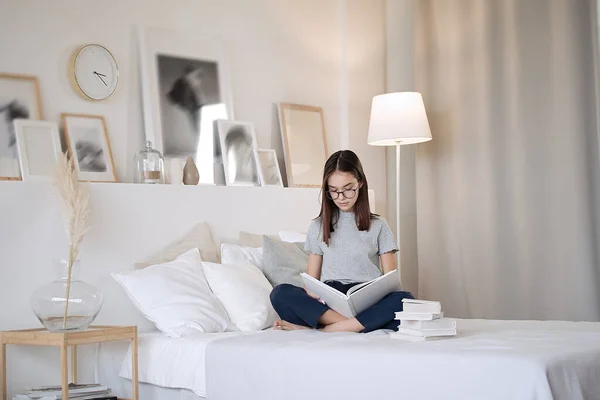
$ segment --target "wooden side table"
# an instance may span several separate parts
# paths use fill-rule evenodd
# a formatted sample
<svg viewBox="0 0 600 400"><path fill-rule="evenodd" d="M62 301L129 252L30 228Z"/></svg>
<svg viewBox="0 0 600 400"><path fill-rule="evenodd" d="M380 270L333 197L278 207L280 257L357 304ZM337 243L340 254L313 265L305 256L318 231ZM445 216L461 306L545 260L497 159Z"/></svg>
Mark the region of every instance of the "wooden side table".
<svg viewBox="0 0 600 400"><path fill-rule="evenodd" d="M133 400L139 400L138 394L137 331L137 326L90 326L87 330L61 333L51 332L44 328L6 331L0 332L0 400L7 400L6 369L6 344L18 345L49 346L61 347L62 389L62 399L68 399L69 369L68 348L71 347L71 379L74 384L77 380L77 345L90 344L124 340L131 340L132 348L132 386Z"/></svg>

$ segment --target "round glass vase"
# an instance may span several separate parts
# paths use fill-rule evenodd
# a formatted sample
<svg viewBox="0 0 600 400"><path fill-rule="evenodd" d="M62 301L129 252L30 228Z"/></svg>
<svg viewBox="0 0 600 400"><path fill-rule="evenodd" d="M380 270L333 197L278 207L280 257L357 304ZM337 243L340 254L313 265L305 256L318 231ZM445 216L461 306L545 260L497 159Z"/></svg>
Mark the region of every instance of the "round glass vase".
<svg viewBox="0 0 600 400"><path fill-rule="evenodd" d="M68 261L62 260L57 263L61 278L38 288L31 294L31 306L35 314L40 321L49 331L60 332L85 330L95 319L102 306L103 298L101 291L96 287L78 279L80 260L74 260L71 270L71 278L69 283L69 274Z"/></svg>

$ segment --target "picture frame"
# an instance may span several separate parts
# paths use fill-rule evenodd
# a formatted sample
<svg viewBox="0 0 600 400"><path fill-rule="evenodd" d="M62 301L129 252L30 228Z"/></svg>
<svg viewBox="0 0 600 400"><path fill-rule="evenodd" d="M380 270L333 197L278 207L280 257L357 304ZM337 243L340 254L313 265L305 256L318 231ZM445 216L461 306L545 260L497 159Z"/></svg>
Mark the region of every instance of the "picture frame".
<svg viewBox="0 0 600 400"><path fill-rule="evenodd" d="M258 169L261 186L266 187L274 186L277 187L283 187L284 185L275 149L255 149L255 156Z"/></svg>
<svg viewBox="0 0 600 400"><path fill-rule="evenodd" d="M145 136L164 157L166 161L173 158L185 159L191 155L199 169L200 183L217 184L222 179L223 167L218 138L215 126L216 119L234 119L231 81L227 57L219 40L213 38L162 29L137 27L140 44L140 66L141 70Z"/></svg>
<svg viewBox="0 0 600 400"><path fill-rule="evenodd" d="M289 187L321 187L322 174L323 168L328 156L325 125L322 107L280 102L278 106L278 111L282 138L287 179Z"/></svg>
<svg viewBox="0 0 600 400"><path fill-rule="evenodd" d="M103 116L80 114L74 114L62 113L61 118L68 150L74 163L74 166L80 181L97 182L117 182L116 172L105 120Z"/></svg>
<svg viewBox="0 0 600 400"><path fill-rule="evenodd" d="M52 180L55 167L62 152L60 136L57 123L52 121L45 121L21 119L15 119L13 122L19 159L22 181L43 181L47 182Z"/></svg>
<svg viewBox="0 0 600 400"><path fill-rule="evenodd" d="M19 74L0 73L0 180L22 180L13 122L16 119L24 119L43 120L43 115L39 81L36 76Z"/></svg>
<svg viewBox="0 0 600 400"><path fill-rule="evenodd" d="M256 147L256 137L253 123L245 121L225 120L216 120L220 146L222 153L225 180L226 186L260 186L260 180L255 152Z"/></svg>

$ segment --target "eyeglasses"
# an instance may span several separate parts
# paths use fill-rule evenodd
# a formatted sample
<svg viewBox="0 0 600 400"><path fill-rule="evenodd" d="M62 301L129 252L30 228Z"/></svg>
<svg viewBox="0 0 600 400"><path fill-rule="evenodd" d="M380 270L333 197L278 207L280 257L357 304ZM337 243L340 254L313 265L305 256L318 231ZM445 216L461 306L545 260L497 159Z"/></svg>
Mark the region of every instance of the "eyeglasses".
<svg viewBox="0 0 600 400"><path fill-rule="evenodd" d="M357 186L356 188L348 189L341 191L330 190L326 191L326 196L331 199L336 201L341 193L345 199L350 199L354 197L355 197L356 193L359 189Z"/></svg>

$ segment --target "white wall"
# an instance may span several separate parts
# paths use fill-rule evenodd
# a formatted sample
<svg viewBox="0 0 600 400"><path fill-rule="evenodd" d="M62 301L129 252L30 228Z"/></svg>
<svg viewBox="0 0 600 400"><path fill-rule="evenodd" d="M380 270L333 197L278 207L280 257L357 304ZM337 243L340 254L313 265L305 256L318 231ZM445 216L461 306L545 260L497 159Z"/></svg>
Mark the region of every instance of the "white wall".
<svg viewBox="0 0 600 400"><path fill-rule="evenodd" d="M415 90L414 71L415 50L413 28L415 0L385 0L386 33L386 92L409 91ZM402 283L404 287L416 296L418 289L418 263L417 248L416 213L415 150L414 146L401 146L400 182L401 192L401 246ZM387 211L390 222L395 233L396 229L397 204L396 199L396 162L395 147L390 147L387 151Z"/></svg>
<svg viewBox="0 0 600 400"><path fill-rule="evenodd" d="M370 188L376 190L378 202L377 208L383 216L387 216L386 203L387 190L386 175L386 148L367 145L367 137L372 97L385 92L385 59L386 45L385 18L385 1L369 1L369 7L365 7L365 0L348 0L347 5L347 42L346 61L348 81L348 127L349 147L357 153L363 164Z"/></svg>
<svg viewBox="0 0 600 400"><path fill-rule="evenodd" d="M274 105L279 100L320 106L324 108L329 153L349 145L360 145L366 141L365 117L369 114L370 96L383 87L383 35L381 31L383 1L337 0L173 0L168 2L157 0L106 0L100 3L89 0L1 0L0 5L0 71L38 75L40 81L45 119L58 121L61 112L97 114L106 116L119 181L132 182L132 159L143 143L142 110L138 69L136 26L156 27L218 38L224 45L230 64L235 119L254 121L259 146L276 149L282 162L281 139ZM108 47L116 57L120 67L120 84L114 96L100 104L81 99L70 86L67 66L73 53L79 46L90 42L98 42ZM385 176L385 169L376 150L360 151L370 176ZM346 7L353 18L352 28L359 28L364 37L345 38L347 22L342 11ZM372 186L382 201L377 208L385 209L385 185L383 179L375 178ZM353 65L347 66L344 54L351 55ZM376 70L376 74L363 77L356 74ZM349 92L366 98L349 99ZM369 48L377 49L374 53L362 51ZM356 64L367 67L356 70ZM363 78L369 83L364 89Z"/></svg>

